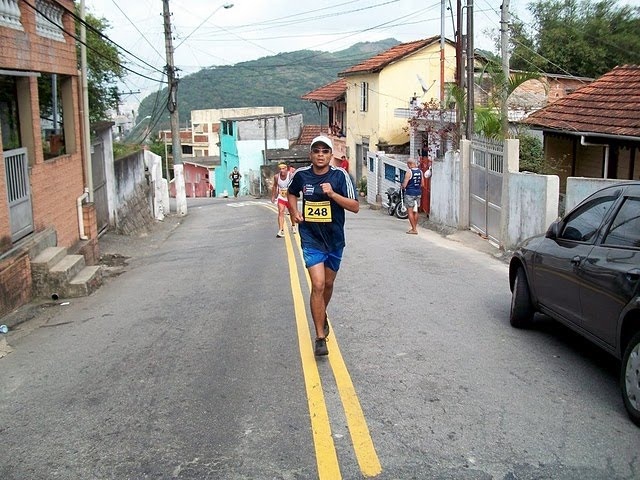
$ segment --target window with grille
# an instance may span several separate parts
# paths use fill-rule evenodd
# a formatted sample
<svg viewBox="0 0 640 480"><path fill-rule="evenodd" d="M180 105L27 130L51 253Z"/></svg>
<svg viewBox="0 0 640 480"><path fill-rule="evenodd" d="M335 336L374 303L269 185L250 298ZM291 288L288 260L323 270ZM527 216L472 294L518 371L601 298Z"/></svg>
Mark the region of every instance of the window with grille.
<svg viewBox="0 0 640 480"><path fill-rule="evenodd" d="M362 82L361 84L360 99L360 112L364 112L368 111L368 96L369 86L368 82Z"/></svg>

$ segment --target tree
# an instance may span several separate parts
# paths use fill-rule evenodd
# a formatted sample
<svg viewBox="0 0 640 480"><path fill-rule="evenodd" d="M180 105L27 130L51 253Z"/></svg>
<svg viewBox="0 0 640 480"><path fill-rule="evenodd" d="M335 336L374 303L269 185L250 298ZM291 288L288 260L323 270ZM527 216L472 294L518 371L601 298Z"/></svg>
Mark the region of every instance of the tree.
<svg viewBox="0 0 640 480"><path fill-rule="evenodd" d="M529 9L533 16L533 20L528 28L520 20L513 23L511 41L512 45L511 68L541 71L547 73L567 74L594 78L600 76L618 65L638 63L638 53L640 49L640 7L618 6L617 0L538 0L529 5Z"/></svg>
<svg viewBox="0 0 640 480"><path fill-rule="evenodd" d="M505 75L500 64L495 61L489 61L484 67L481 77L487 80L488 93L487 106L475 106L474 131L489 138L500 140L510 137L510 132L503 130L508 123L507 121L503 121L503 111L502 107L505 101L507 103L510 96L520 85L530 80L539 80L539 75L533 72L521 71L523 72L513 72L507 78Z"/></svg>
<svg viewBox="0 0 640 480"><path fill-rule="evenodd" d="M120 99L117 86L117 82L123 79L125 72L118 48L101 36L110 26L109 22L103 18L98 18L88 13L85 16L86 25L87 55L87 75L89 106L89 117L91 122L108 119L108 110L117 110ZM80 36L80 22L76 21L76 28L78 39ZM80 60L80 42L77 46L78 54ZM76 7L76 15L79 19L79 7Z"/></svg>

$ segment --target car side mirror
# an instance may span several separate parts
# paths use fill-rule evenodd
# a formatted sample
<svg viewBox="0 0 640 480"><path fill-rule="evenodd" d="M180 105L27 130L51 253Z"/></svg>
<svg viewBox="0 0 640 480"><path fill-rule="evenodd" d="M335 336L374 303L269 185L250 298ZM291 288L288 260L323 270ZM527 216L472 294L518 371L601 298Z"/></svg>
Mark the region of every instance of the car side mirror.
<svg viewBox="0 0 640 480"><path fill-rule="evenodd" d="M560 233L561 226L560 225L560 220L555 220L557 221L552 222L547 231L545 235L546 238L553 239L557 239Z"/></svg>

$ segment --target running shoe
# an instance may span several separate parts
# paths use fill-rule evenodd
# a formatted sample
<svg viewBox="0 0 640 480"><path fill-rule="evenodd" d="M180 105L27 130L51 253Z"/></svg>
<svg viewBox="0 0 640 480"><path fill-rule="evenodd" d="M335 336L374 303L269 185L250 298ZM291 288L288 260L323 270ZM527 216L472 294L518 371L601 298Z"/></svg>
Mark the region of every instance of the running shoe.
<svg viewBox="0 0 640 480"><path fill-rule="evenodd" d="M324 356L328 355L328 349L326 343L326 338L316 338L315 343L315 355L318 356Z"/></svg>
<svg viewBox="0 0 640 480"><path fill-rule="evenodd" d="M284 237L284 232L283 230L279 230L276 236L276 237L280 238Z"/></svg>
<svg viewBox="0 0 640 480"><path fill-rule="evenodd" d="M292 232L292 234L297 234L297 227L298 226L294 225L291 230Z"/></svg>

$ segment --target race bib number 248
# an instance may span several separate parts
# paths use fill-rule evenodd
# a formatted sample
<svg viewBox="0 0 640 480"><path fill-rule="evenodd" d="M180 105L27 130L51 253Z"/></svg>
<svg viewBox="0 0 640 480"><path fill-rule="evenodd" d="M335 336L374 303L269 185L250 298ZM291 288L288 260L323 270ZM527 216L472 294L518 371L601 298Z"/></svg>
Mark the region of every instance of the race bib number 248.
<svg viewBox="0 0 640 480"><path fill-rule="evenodd" d="M330 201L326 201L316 202L306 201L304 208L304 217L305 221L312 222L331 222L332 220L331 212Z"/></svg>

